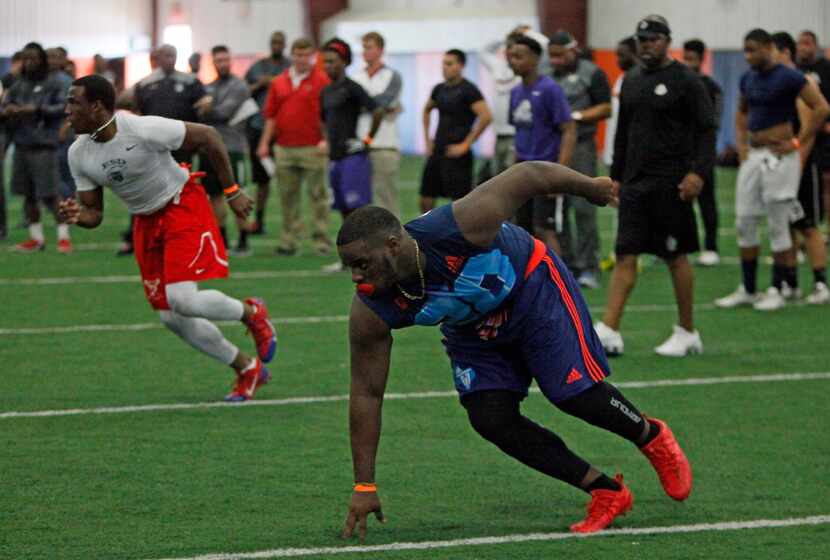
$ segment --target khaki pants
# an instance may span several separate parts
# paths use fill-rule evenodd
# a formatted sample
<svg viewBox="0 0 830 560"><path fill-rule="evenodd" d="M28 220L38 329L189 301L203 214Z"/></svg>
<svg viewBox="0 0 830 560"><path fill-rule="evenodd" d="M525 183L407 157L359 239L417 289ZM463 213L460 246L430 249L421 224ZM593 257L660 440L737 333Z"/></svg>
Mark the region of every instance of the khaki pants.
<svg viewBox="0 0 830 560"><path fill-rule="evenodd" d="M303 232L301 217L301 191L304 181L309 196L312 215L312 236L318 249L330 249L331 242L328 236L328 222L330 210L329 195L324 182L324 177L328 159L319 153L315 146L290 147L276 146L276 168L277 186L280 194L283 219L279 247L288 250L296 250Z"/></svg>
<svg viewBox="0 0 830 560"><path fill-rule="evenodd" d="M493 162L492 172L493 176L497 175L504 171L515 163L515 159L514 136L503 135L499 135L496 140Z"/></svg>
<svg viewBox="0 0 830 560"><path fill-rule="evenodd" d="M396 216L400 218L398 199L398 182L400 166L400 152L395 149L384 149L371 149L369 153L372 170L372 187L375 199L374 204L388 210Z"/></svg>

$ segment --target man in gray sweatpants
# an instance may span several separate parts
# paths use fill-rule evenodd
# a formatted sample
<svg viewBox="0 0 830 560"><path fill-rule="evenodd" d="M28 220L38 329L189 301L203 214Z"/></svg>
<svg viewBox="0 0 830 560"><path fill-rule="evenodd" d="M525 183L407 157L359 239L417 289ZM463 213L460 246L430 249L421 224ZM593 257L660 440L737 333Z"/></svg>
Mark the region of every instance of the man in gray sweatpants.
<svg viewBox="0 0 830 560"><path fill-rule="evenodd" d="M570 167L590 177L597 176L597 153L595 139L598 122L609 117L611 113L611 90L605 73L593 63L580 57L577 42L569 32L560 30L553 35L548 46L548 52L554 79L564 90L572 111L572 119L577 123L577 140ZM580 285L585 288L598 288L599 260L599 239L596 207L579 197L567 196L560 242L565 260L576 276ZM575 232L571 232L570 219L571 212L575 222Z"/></svg>

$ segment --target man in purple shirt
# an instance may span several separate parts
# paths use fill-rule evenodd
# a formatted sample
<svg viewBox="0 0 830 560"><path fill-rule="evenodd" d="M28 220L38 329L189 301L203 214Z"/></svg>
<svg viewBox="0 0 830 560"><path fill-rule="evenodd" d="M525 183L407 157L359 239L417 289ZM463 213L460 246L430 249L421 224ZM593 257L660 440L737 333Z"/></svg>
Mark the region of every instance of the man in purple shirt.
<svg viewBox="0 0 830 560"><path fill-rule="evenodd" d="M516 128L515 145L517 162L539 160L569 165L576 141L576 129L564 91L551 77L539 75L538 64L542 51L541 45L533 39L524 35L517 35L512 38L512 43L508 50L508 62L515 74L523 81L511 90L509 120ZM561 232L563 205L562 196L550 197L537 197L523 206L517 214L517 222L532 234L539 238L559 255L561 251L557 239L557 233Z"/></svg>

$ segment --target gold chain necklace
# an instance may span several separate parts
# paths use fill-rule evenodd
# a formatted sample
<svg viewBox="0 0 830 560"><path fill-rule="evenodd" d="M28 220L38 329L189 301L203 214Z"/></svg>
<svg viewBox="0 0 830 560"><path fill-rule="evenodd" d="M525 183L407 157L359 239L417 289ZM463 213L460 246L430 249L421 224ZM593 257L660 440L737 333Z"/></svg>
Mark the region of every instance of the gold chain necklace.
<svg viewBox="0 0 830 560"><path fill-rule="evenodd" d="M415 244L416 262L417 270L420 278L421 290L421 295L417 296L408 293L398 282L396 285L400 292L409 300L418 300L424 298L426 293L425 288L425 279L420 261L420 253L419 246L416 240L413 240Z"/></svg>

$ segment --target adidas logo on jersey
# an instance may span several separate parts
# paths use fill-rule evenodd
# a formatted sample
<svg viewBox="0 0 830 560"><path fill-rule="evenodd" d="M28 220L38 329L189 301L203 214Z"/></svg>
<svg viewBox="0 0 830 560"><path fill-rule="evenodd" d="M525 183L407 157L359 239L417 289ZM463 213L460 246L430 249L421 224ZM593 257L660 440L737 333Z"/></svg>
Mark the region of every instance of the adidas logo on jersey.
<svg viewBox="0 0 830 560"><path fill-rule="evenodd" d="M582 379L583 377L575 368L573 369L572 369L568 376L566 380L566 384L568 385L578 381Z"/></svg>

